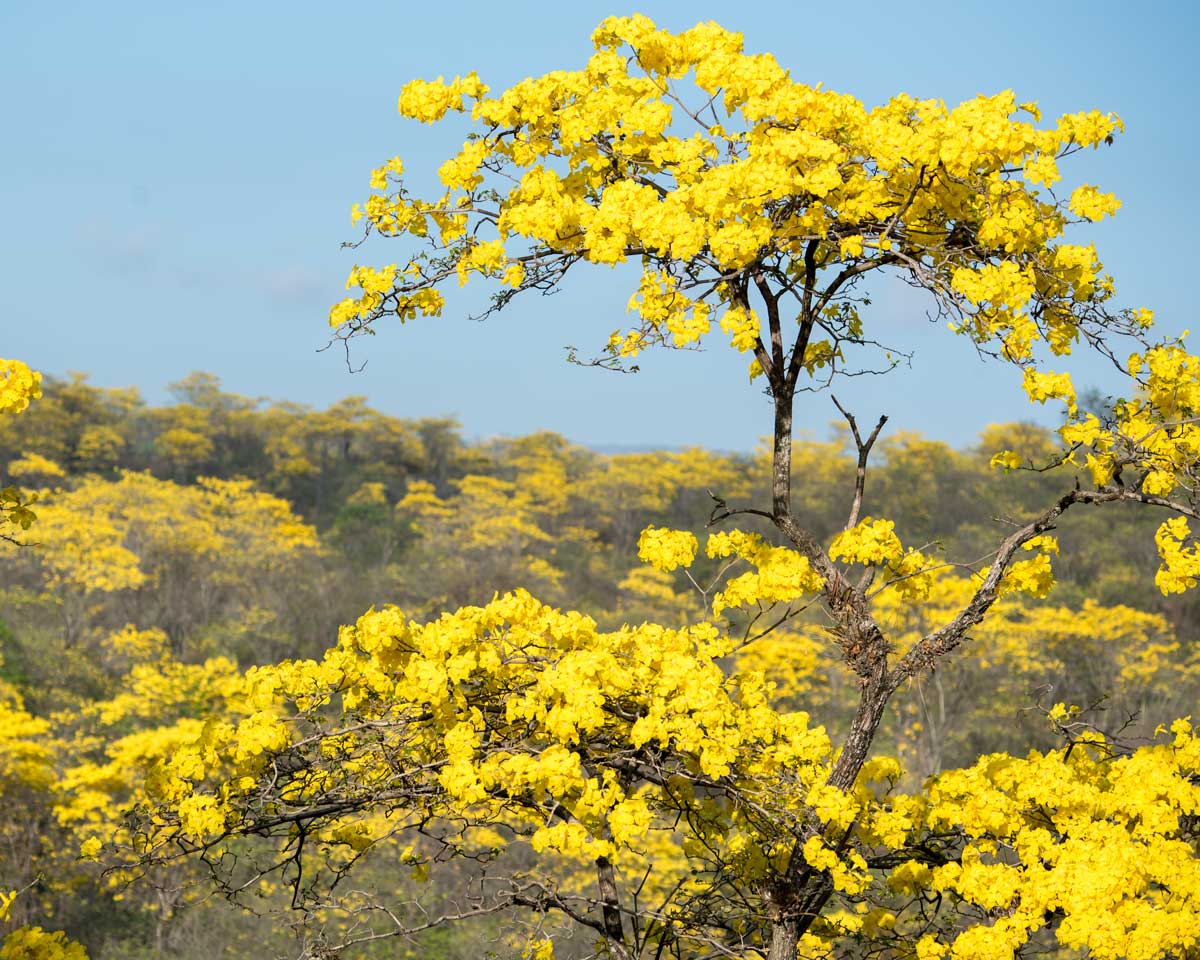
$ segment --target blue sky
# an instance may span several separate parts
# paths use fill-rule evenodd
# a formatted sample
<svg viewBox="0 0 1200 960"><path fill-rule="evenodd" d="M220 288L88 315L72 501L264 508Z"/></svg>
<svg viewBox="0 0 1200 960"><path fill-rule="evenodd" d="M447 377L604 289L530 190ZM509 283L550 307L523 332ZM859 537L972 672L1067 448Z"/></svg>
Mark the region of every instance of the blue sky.
<svg viewBox="0 0 1200 960"><path fill-rule="evenodd" d="M0 71L6 144L0 190L0 356L17 357L53 374L80 369L104 386L137 385L152 402L164 401L166 384L198 369L216 373L230 390L322 406L347 394L365 394L374 406L399 416L455 415L473 437L553 429L581 443L750 448L771 426L766 400L745 382L744 361L716 340L705 354L651 354L635 377L567 366L563 346L595 347L626 318L627 277L601 269L552 298L528 300L482 325L465 318L473 303L456 297L446 317L383 330L354 349L365 370L351 375L337 351L318 353L326 338L326 314L353 262L389 263L403 256L385 241L347 252L349 205L366 196L370 168L399 153L416 185L432 183L437 164L461 143L461 127L423 127L398 118L395 99L406 80L476 70L494 89L547 70L581 65L590 52L589 33L605 15L639 10L672 29L710 18L745 34L748 51L770 50L798 79L854 94L871 106L900 91L950 102L1011 87L1050 114L1094 107L1121 113L1129 130L1114 147L1080 158L1075 175L1121 196L1123 211L1089 234L1116 278L1121 304L1150 306L1172 334L1192 324L1191 168L1198 147L1197 16L1193 4L1058 3L858 4L648 2L626 9L598 3L87 3L0 3ZM887 411L895 425L965 445L989 422L1054 415L1027 405L1011 372L988 371L965 343L926 321L919 298L886 295L872 313L891 339L916 349L912 370L847 382L838 397L867 420ZM800 399L797 421L821 437L835 413L827 395ZM1101 366L1084 364L1076 375L1080 384L1115 385Z"/></svg>

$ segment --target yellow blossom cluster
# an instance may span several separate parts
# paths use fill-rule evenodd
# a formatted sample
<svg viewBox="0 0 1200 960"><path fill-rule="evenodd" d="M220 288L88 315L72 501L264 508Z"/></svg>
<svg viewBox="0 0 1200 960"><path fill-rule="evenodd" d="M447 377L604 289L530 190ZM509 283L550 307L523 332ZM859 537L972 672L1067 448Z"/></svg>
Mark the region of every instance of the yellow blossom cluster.
<svg viewBox="0 0 1200 960"><path fill-rule="evenodd" d="M638 289L629 302L629 309L636 311L647 328L660 334L664 330L670 333L675 347L685 347L695 343L710 331L709 307L707 303L694 301L679 291L677 281L671 276L660 271L649 271L644 273ZM643 340L646 335L644 331L637 331Z"/></svg>
<svg viewBox="0 0 1200 960"><path fill-rule="evenodd" d="M990 458L990 465L994 468L1003 468L1006 472L1017 469L1022 466L1024 461L1020 455L1014 451L1008 450L997 452Z"/></svg>
<svg viewBox="0 0 1200 960"><path fill-rule="evenodd" d="M1081 217L1095 221L1102 219L1106 215L1114 215L1121 205L1120 201L1112 194L1102 193L1095 187L1091 185L1084 185L1073 191L1070 200L1070 208L1072 212Z"/></svg>
<svg viewBox="0 0 1200 960"><path fill-rule="evenodd" d="M732 345L739 353L743 353L754 348L760 337L760 324L757 316L754 311L739 307L731 307L725 312L720 321L721 329L730 335Z"/></svg>
<svg viewBox="0 0 1200 960"><path fill-rule="evenodd" d="M833 539L829 548L829 556L835 560L883 568L888 584L897 595L907 600L922 600L928 597L932 582L929 571L930 561L922 552L911 548L905 549L894 531L894 521L882 519L877 520L869 516L864 518L853 527L839 532Z"/></svg>
<svg viewBox="0 0 1200 960"><path fill-rule="evenodd" d="M1182 830L1197 808L1195 780L1200 770L1200 740L1186 721L1174 723L1166 740L1124 756L1112 757L1101 737L1072 751L1058 750L1021 759L999 755L983 756L973 767L940 775L929 790L928 823L934 829L960 829L970 838L958 861L909 873L901 882L929 893L961 899L964 908L997 918L993 923L974 925L947 939L929 937L923 948L925 955L980 958L1010 957L1057 915L1054 938L1066 950L1081 950L1100 960L1143 960L1186 953L1195 946L1200 920L1200 862Z"/></svg>
<svg viewBox="0 0 1200 960"><path fill-rule="evenodd" d="M641 560L657 570L670 571L680 567L690 567L695 557L698 546L697 538L689 532L649 526L640 534L638 542L638 555Z"/></svg>
<svg viewBox="0 0 1200 960"><path fill-rule="evenodd" d="M1189 543L1191 533L1188 521L1183 517L1175 517L1162 523L1156 533L1155 538L1161 565L1155 576L1155 583L1164 594L1181 593L1195 586L1200 575L1200 548L1193 541Z"/></svg>
<svg viewBox="0 0 1200 960"><path fill-rule="evenodd" d="M722 590L715 595L712 602L713 615L718 616L727 608L746 607L755 604L789 603L821 590L824 580L812 567L807 557L790 548L769 546L760 536L739 531L710 534L706 546L707 556L714 558L735 557L750 563L756 570L729 579Z"/></svg>
<svg viewBox="0 0 1200 960"><path fill-rule="evenodd" d="M41 397L41 374L20 361L0 359L0 413L18 413L26 409L31 400Z"/></svg>
<svg viewBox="0 0 1200 960"><path fill-rule="evenodd" d="M1028 540L1021 546L1024 551L1036 553L1034 557L1015 561L1008 568L1001 582L1001 593L1016 591L1041 599L1048 595L1055 583L1050 554L1060 552L1055 537L1043 535ZM981 575L986 576L986 571L982 571Z"/></svg>
<svg viewBox="0 0 1200 960"><path fill-rule="evenodd" d="M488 88L482 84L476 74L472 73L464 77L457 77L447 85L440 76L436 82L414 81L406 85L400 96L398 107L402 115L425 122L434 122L441 119L448 110L462 111L462 97L477 99L486 94Z"/></svg>
<svg viewBox="0 0 1200 960"><path fill-rule="evenodd" d="M899 538L894 531L894 522L886 519L877 520L866 516L855 526L836 535L830 545L829 553L832 558L867 565L882 565L898 559L903 549Z"/></svg>
<svg viewBox="0 0 1200 960"><path fill-rule="evenodd" d="M813 836L805 843L802 849L803 856L809 866L829 874L835 890L851 894L860 894L870 886L871 881L866 862L856 851L851 851L847 862L819 836Z"/></svg>
<svg viewBox="0 0 1200 960"><path fill-rule="evenodd" d="M1091 447L1091 454L1103 466L1103 470L1092 470L1104 479L1096 484L1109 480L1118 455L1132 460L1145 470L1142 488L1144 492L1157 495L1171 495L1181 483L1188 485L1187 473L1200 450L1200 430L1196 419L1200 412L1200 359L1186 352L1180 345L1166 344L1131 356L1127 364L1131 375L1141 380L1141 392L1133 399L1118 401L1113 408L1113 429L1104 430L1090 419L1083 424L1063 427L1064 440Z"/></svg>
<svg viewBox="0 0 1200 960"><path fill-rule="evenodd" d="M1043 404L1049 399L1060 399L1066 404L1070 413L1074 413L1076 409L1076 395L1069 373L1042 372L1027 368L1024 374L1023 386L1031 402Z"/></svg>

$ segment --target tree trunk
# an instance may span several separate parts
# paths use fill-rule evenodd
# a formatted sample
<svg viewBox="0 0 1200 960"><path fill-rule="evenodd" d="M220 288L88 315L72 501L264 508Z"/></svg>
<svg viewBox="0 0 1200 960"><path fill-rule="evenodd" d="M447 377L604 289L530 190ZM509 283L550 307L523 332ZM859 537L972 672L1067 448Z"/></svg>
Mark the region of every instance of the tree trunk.
<svg viewBox="0 0 1200 960"><path fill-rule="evenodd" d="M767 960L796 960L800 929L799 918L789 917L775 922L771 924L771 934Z"/></svg>

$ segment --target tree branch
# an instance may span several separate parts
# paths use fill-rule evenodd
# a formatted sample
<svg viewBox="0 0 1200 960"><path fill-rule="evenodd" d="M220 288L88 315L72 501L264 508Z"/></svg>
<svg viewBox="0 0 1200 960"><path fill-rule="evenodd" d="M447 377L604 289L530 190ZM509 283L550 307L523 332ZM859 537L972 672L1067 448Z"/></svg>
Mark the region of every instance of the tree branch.
<svg viewBox="0 0 1200 960"><path fill-rule="evenodd" d="M1075 489L1062 496L1041 514L1012 533L1000 545L983 583L969 601L950 623L922 638L899 662L891 675L889 686L892 691L904 679L924 670L932 669L935 662L960 644L967 630L981 622L998 597L1000 584L1017 550L1028 541L1052 528L1060 516L1074 504L1087 501L1090 497L1087 492ZM1109 499L1120 499L1114 495Z"/></svg>
<svg viewBox="0 0 1200 960"><path fill-rule="evenodd" d="M855 417L844 409L836 397L831 397L834 404L849 424L857 451L857 460L854 495L845 528L849 530L857 524L864 494L867 461L871 450L888 418L887 415L881 415L873 431L864 443L858 429Z"/></svg>

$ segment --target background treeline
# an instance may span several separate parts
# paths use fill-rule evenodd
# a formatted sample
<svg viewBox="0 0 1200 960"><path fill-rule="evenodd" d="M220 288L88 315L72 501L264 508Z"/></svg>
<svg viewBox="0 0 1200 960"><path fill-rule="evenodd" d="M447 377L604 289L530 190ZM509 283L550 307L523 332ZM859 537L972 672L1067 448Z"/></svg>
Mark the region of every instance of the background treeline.
<svg viewBox="0 0 1200 960"><path fill-rule="evenodd" d="M45 397L0 433L0 476L32 485L72 488L84 475L115 481L125 471L142 472L184 486L200 478L249 479L257 489L280 497L319 531L329 562L351 564L356 577L327 576L340 593L385 590L373 599L412 606L477 601L514 585L536 586L512 557L541 558L553 567L543 573L562 602L614 611L639 532L649 523L702 531L713 505L710 491L735 504L763 503L767 488L766 457L698 451L600 454L551 433L467 444L455 419L404 419L377 412L361 397L350 397L322 411L223 392L215 376L198 372L171 387L176 404L160 407L146 406L135 389L96 388L83 377L47 381ZM1007 448L1038 464L1059 450L1055 435L1030 423L988 426L974 448L960 450L913 433L884 432L871 469L864 512L887 515L908 544L939 543L953 561L973 561L1005 521L1027 515L1067 482L1063 472L1006 475L988 466L992 453ZM1155 516L1130 509L1128 515L1073 519L1059 534L1074 549L1056 567L1060 602L1125 603L1162 614L1190 643L1195 601L1164 598L1153 588ZM793 495L817 535L829 535L843 525L852 467L840 423L835 422L799 444ZM438 514L437 501L456 514L454 528L420 529ZM463 549L488 552L488 563L461 562ZM28 454L52 461L47 473ZM343 616L360 611L355 595Z"/></svg>
<svg viewBox="0 0 1200 960"><path fill-rule="evenodd" d="M78 836L112 819L137 791L148 762L235 696L237 670L286 658L317 657L368 607L392 602L417 619L522 586L554 605L582 609L608 628L649 619L673 625L704 615L704 601L686 580L638 564L636 540L648 523L692 530L702 539L717 495L734 508L769 502L767 457L698 450L603 454L548 433L468 444L453 419L405 420L372 410L363 398L349 398L323 411L226 393L212 375L195 374L173 387L174 405L149 407L133 389L96 388L81 377L48 381L42 399L0 433L0 480L39 490L38 521L25 548L4 548L0 598L0 866L10 889L36 882L35 896L22 898L33 916L55 916L98 957L240 955L288 932L214 904L196 905L187 868L128 889L77 860ZM1163 597L1153 584L1155 515L1132 510L1073 514L1058 533L1064 549L1054 568L1059 584L1045 602L1008 599L961 654L950 678L932 677L889 718L882 749L900 753L914 781L992 750L1022 751L1052 742L1036 705L1061 701L1101 706L1093 722L1132 738L1192 709L1197 694L1197 600ZM936 623L971 574L1002 527L1041 508L1073 481L1068 472L997 471L990 456L1006 448L1037 464L1059 451L1054 435L1028 423L990 426L973 448L959 450L912 433L884 433L868 478L864 513L888 516L905 543L947 559L929 604L880 612L899 645ZM854 695L817 623L800 617L730 661L730 669L761 669L777 686L776 697L836 728ZM842 428L835 424L795 448L795 509L816 535L827 539L844 525L854 469ZM477 957L481 935L503 936L497 927L441 933L411 947L414 957ZM379 890L413 886L405 868L372 867ZM718 567L703 559L692 569L701 587ZM398 956L408 947L385 943L379 955ZM757 630L747 620L734 620L730 631Z"/></svg>

